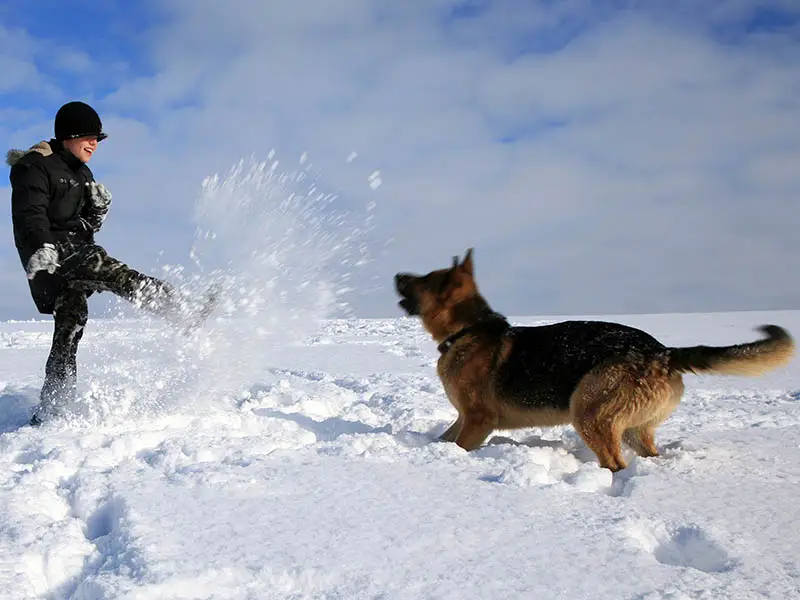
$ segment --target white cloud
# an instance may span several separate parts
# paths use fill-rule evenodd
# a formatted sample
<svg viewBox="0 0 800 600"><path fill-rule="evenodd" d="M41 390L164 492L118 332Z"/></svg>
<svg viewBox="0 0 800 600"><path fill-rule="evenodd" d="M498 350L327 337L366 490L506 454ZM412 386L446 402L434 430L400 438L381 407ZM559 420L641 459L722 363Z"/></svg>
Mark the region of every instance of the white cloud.
<svg viewBox="0 0 800 600"><path fill-rule="evenodd" d="M92 165L113 187L120 218L105 234L122 258L150 264L159 248L176 258L184 253L192 232L191 207L203 176L223 170L243 155L265 157L272 147L293 160L306 151L328 186L341 190L344 200L359 207L375 199L378 238L394 240L374 268L386 287L357 304L367 314L395 314L391 278L394 270L435 268L470 245L476 247L482 285L498 309L515 313L792 307L800 293L799 281L781 274L798 271L800 254L792 249L800 221L795 205L800 185L792 167L800 151L800 75L791 34L766 33L734 43L721 43L706 25L735 22L754 7L745 1L699 10L694 3L676 3L674 12L658 15L658 3L612 13L588 2L525 4L497 1L468 19L447 17L456 4L449 2L376 3L364 0L294 4L245 1L230 3L174 1L163 6L170 19L149 36L155 75L129 81L100 103L110 138ZM383 185L372 191L367 178L379 168ZM554 50L524 54L530 48Z"/></svg>
<svg viewBox="0 0 800 600"><path fill-rule="evenodd" d="M53 63L59 68L77 73L86 73L90 71L95 67L95 63L86 52L73 49L63 49L52 54Z"/></svg>
<svg viewBox="0 0 800 600"><path fill-rule="evenodd" d="M23 91L34 92L51 97L58 92L58 87L48 82L37 67L33 59L33 53L30 39L23 33L7 30L0 25L0 77L0 94L4 94Z"/></svg>

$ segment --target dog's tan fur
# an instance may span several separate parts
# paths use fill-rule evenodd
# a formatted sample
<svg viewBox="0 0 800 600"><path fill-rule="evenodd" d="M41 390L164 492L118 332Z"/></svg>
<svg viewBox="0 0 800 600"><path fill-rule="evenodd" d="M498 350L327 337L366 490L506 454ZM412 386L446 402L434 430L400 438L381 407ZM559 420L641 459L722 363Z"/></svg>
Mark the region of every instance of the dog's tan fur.
<svg viewBox="0 0 800 600"><path fill-rule="evenodd" d="M601 465L614 471L627 467L621 452L621 442L625 443L641 456L658 456L654 438L655 430L678 406L684 389L682 373L702 371L721 374L758 375L787 364L794 354L794 343L785 331L775 326L767 326L768 339L726 347L661 348L661 352L616 354L610 353L580 377L569 398L568 409L555 405L535 406L507 394L499 383L498 373L518 349L519 340L512 336L482 331L469 332L458 338L439 359L437 371L449 399L458 412L458 418L442 436L443 440L454 442L466 450L478 448L494 430L572 424L588 446L597 456ZM397 274L398 290L406 299L401 303L410 313L419 315L425 328L438 344L479 322L491 309L479 292L475 280L471 248L461 264L456 258L451 268L434 271L424 276ZM522 395L533 389L529 374L522 372Z"/></svg>

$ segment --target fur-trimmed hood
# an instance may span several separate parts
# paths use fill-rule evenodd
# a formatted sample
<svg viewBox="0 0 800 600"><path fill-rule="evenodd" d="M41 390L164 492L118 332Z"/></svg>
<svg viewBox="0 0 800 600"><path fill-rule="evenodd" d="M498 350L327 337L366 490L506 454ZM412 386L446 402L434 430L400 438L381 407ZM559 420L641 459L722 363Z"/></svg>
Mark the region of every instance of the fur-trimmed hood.
<svg viewBox="0 0 800 600"><path fill-rule="evenodd" d="M12 166L18 162L22 157L31 152L37 152L44 156L48 156L54 153L48 141L41 141L27 150L11 149L7 152L6 163L8 166Z"/></svg>

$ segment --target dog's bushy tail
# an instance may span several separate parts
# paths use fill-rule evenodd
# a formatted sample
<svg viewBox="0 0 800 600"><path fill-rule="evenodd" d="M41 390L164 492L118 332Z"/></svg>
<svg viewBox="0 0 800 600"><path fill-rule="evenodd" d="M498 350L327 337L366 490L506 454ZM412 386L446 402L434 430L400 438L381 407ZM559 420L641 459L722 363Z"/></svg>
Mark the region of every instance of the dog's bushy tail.
<svg viewBox="0 0 800 600"><path fill-rule="evenodd" d="M690 372L706 372L718 374L756 376L788 364L794 355L795 347L793 339L785 329L775 325L764 325L758 329L766 334L766 338L753 342L727 346L699 346L680 348L670 348L667 352L669 369L675 373Z"/></svg>

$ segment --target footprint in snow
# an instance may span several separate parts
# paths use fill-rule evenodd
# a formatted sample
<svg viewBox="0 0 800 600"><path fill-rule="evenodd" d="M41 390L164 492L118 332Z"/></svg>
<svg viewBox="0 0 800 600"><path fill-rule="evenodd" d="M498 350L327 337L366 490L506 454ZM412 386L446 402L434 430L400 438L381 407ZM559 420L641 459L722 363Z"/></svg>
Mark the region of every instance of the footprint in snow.
<svg viewBox="0 0 800 600"><path fill-rule="evenodd" d="M718 573L728 571L735 567L737 562L726 549L703 528L693 524L685 524L670 526L657 521L647 523L639 523L632 526L628 533L633 542L645 552L649 553L657 562L666 565L693 569L708 573Z"/></svg>

